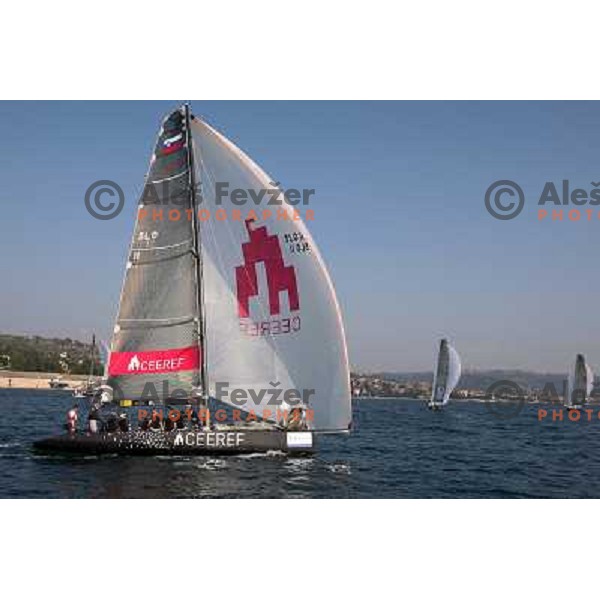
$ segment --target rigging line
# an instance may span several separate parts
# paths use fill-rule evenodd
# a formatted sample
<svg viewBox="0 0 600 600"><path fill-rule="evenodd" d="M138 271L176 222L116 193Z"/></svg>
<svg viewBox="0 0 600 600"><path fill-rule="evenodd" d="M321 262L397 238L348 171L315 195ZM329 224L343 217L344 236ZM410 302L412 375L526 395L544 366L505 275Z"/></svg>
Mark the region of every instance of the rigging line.
<svg viewBox="0 0 600 600"><path fill-rule="evenodd" d="M185 134L187 154L188 174L188 181L190 188L190 200L193 216L192 228L194 241L193 246L193 254L195 258L195 295L196 301L198 346L201 353L200 371L198 373L204 399L208 401L209 396L208 389L207 357L208 351L206 340L205 297L205 291L203 278L202 245L200 238L200 229L198 219L198 205L196 195L196 187L194 155L194 139L192 135L190 104L185 104L184 108L185 114Z"/></svg>
<svg viewBox="0 0 600 600"><path fill-rule="evenodd" d="M152 330L173 328L180 327L187 324L193 321L182 321L184 322L166 323L141 323L127 324L119 325L121 331L125 331L129 330L144 331L148 331Z"/></svg>
<svg viewBox="0 0 600 600"><path fill-rule="evenodd" d="M183 258L187 258L190 254L190 250L186 250L170 256L154 257L150 257L144 260L140 258L131 258L129 262L131 263L131 268L136 267L162 263L169 261L176 260Z"/></svg>
<svg viewBox="0 0 600 600"><path fill-rule="evenodd" d="M185 315L183 316L170 317L158 318L126 318L120 319L120 322L155 322L172 321L177 320L182 322L181 324L186 322L193 321L195 317L192 315Z"/></svg>
<svg viewBox="0 0 600 600"><path fill-rule="evenodd" d="M93 379L94 371L95 349L95 334L93 334L92 339L92 345L90 351L90 367L89 380Z"/></svg>
<svg viewBox="0 0 600 600"><path fill-rule="evenodd" d="M183 171L175 175L168 177L156 180L152 180L148 183L154 184L163 183L161 182L170 181L180 177L185 174L187 174L187 168Z"/></svg>
<svg viewBox="0 0 600 600"><path fill-rule="evenodd" d="M132 251L137 251L135 252L144 251L165 250L188 244L194 240L191 238L184 241L177 243L169 245L163 246L157 246L150 248L133 248Z"/></svg>

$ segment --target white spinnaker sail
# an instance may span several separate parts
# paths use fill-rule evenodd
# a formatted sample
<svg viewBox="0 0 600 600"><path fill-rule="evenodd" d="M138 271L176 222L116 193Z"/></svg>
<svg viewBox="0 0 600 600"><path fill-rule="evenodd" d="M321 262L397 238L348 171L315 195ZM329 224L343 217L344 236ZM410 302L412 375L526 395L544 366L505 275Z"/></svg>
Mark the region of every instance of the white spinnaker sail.
<svg viewBox="0 0 600 600"><path fill-rule="evenodd" d="M569 406L571 405L572 389L572 378L570 374L567 374L567 376L565 386L565 405Z"/></svg>
<svg viewBox="0 0 600 600"><path fill-rule="evenodd" d="M434 380L432 392L432 402L438 404L446 404L449 400L451 394L460 379L461 371L461 365L460 358L456 350L444 339L441 341L434 372Z"/></svg>
<svg viewBox="0 0 600 600"><path fill-rule="evenodd" d="M586 390L586 397L590 396L594 386L594 375L592 370L586 362L586 372L587 378L586 385L587 383Z"/></svg>
<svg viewBox="0 0 600 600"><path fill-rule="evenodd" d="M449 354L449 369L447 387L444 399L444 403L447 403L452 392L458 383L461 375L461 365L460 356L453 346L449 344L448 346Z"/></svg>
<svg viewBox="0 0 600 600"><path fill-rule="evenodd" d="M243 206L232 201L232 190L252 191L256 195L276 187L271 178L231 142L201 120L194 118L192 122L196 179L201 188L202 203L198 207L206 211L199 222L202 257L202 282L206 328L207 369L210 393L222 401L247 411L252 410L268 419L275 419L277 409L287 409L297 403L290 390L299 390L310 410L309 425L318 430L347 430L351 421L351 396L347 352L340 310L326 267L310 234L301 220L294 220L293 208L284 202L279 206L268 205L270 194L266 193L258 206L250 197ZM286 391L291 402L278 405ZM255 209L254 220L246 220L251 209ZM233 390L240 390L241 397L232 398ZM277 220L277 211L288 216ZM270 209L272 217L262 213ZM226 185L228 194L220 193ZM275 390L283 390L277 398Z"/></svg>

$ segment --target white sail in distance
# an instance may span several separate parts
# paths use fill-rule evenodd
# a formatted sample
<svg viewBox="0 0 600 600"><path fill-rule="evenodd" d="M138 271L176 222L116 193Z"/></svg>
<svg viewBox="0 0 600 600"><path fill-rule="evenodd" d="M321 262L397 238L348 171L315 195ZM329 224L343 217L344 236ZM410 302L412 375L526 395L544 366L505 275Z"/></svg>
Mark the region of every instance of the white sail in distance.
<svg viewBox="0 0 600 600"><path fill-rule="evenodd" d="M234 144L203 121L194 117L191 125L196 177L201 197L199 208L206 212L199 218L199 235L202 258L203 311L206 325L206 355L208 384L211 396L245 411L254 411L268 420L277 420L277 412L302 405L308 408L308 426L317 431L348 430L351 422L351 399L349 369L345 337L340 310L331 280L316 244L302 221L294 217L294 208L284 201L276 206L266 205L270 195L263 192L277 187L273 180ZM263 197L265 202L257 204L250 200L244 205L232 201L232 190L244 190L248 196ZM235 220L233 210L242 214L241 219ZM267 217L263 210L270 210L273 216ZM216 219L218 210L225 219ZM248 218L251 208L255 212Z"/></svg>
<svg viewBox="0 0 600 600"><path fill-rule="evenodd" d="M434 381L432 391L431 403L434 404L444 405L448 403L451 394L458 383L461 373L461 364L459 355L455 348L448 343L446 339L442 339L434 369Z"/></svg>
<svg viewBox="0 0 600 600"><path fill-rule="evenodd" d="M587 384L586 389L587 397L589 398L593 389L594 385L594 375L592 370L588 364L586 362Z"/></svg>
<svg viewBox="0 0 600 600"><path fill-rule="evenodd" d="M590 396L593 388L594 375L582 354L577 354L572 374L569 374L567 381L567 406L580 406L586 403Z"/></svg>

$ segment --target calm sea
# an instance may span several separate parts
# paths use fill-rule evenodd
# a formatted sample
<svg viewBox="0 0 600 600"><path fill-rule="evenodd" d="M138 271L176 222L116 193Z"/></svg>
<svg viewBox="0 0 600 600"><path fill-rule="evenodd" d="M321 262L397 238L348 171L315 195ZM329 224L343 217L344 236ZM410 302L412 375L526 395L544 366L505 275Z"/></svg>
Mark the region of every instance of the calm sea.
<svg viewBox="0 0 600 600"><path fill-rule="evenodd" d="M32 440L57 432L73 399L66 392L42 391L0 390L0 497L125 498L165 497L366 498L423 498L427 497L496 498L529 497L600 497L600 420L577 423L538 421L536 407L525 407L519 416L503 421L493 417L482 403L454 403L441 412L430 413L421 402L407 399L367 399L354 401L357 429L353 435L322 437L319 452L312 458L288 458L279 454L238 457L89 457L69 458L36 454L31 449Z"/></svg>

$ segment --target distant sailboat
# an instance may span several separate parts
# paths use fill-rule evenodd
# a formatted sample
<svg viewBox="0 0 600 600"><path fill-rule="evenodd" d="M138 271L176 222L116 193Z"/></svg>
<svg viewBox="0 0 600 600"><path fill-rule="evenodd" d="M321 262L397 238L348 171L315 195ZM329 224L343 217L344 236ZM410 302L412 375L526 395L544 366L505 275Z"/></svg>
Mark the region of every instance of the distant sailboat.
<svg viewBox="0 0 600 600"><path fill-rule="evenodd" d="M214 219L215 213L241 208L232 195L221 195L222 186L268 200L264 192L278 185L235 145L202 120L192 115L188 105L169 114L162 125L139 206L109 355L105 393L112 390L112 403L123 407L147 404L168 408L189 404L199 413L217 400L239 413L260 415L254 424L222 424L207 418L173 431L132 431L120 433L55 436L37 443L38 449L153 454L187 454L256 452L265 450L312 451L317 434L348 432L351 424L350 378L344 330L335 292L319 250L301 219L295 218L293 207L283 201L270 210L271 219L252 201L253 217ZM204 210L213 214L209 219L200 216ZM290 391L303 394L300 402ZM157 220L150 216L155 212L162 214ZM170 219L174 210L180 218Z"/></svg>
<svg viewBox="0 0 600 600"><path fill-rule="evenodd" d="M460 358L456 350L450 345L446 339L441 339L440 346L435 366L434 377L431 400L426 404L428 408L432 410L440 410L448 402L452 392L458 383L461 373L461 365Z"/></svg>
<svg viewBox="0 0 600 600"><path fill-rule="evenodd" d="M82 399L92 397L96 394L97 388L97 383L94 379L94 367L96 352L96 344L95 333L92 336L92 343L90 348L89 359L90 364L89 367L89 375L85 384L77 388L72 392L75 399Z"/></svg>
<svg viewBox="0 0 600 600"><path fill-rule="evenodd" d="M568 373L567 380L565 404L567 408L575 410L580 409L587 403L591 394L593 388L594 376L592 371L582 354L577 354L575 364L572 373Z"/></svg>

